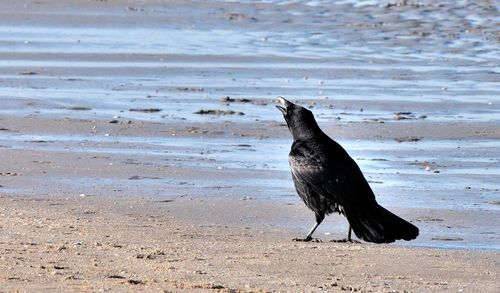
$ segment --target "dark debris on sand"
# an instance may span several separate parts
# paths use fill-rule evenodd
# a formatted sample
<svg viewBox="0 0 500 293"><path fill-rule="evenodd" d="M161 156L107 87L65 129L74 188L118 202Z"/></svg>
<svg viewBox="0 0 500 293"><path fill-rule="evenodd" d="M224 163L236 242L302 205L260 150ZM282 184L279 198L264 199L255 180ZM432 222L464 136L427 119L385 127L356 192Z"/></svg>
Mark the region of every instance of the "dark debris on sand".
<svg viewBox="0 0 500 293"><path fill-rule="evenodd" d="M230 103L234 102L245 103L249 103L253 101L251 99L243 98L232 98L228 96L223 96L225 97L221 97L220 100L221 102Z"/></svg>
<svg viewBox="0 0 500 293"><path fill-rule="evenodd" d="M204 115L219 115L217 116L224 115L244 115L244 113L242 112L230 110L224 110L212 109L206 110L202 109L197 111L193 113L195 114Z"/></svg>
<svg viewBox="0 0 500 293"><path fill-rule="evenodd" d="M157 108L132 108L134 109L129 109L129 111L134 112L151 113L153 113L162 111L161 109Z"/></svg>

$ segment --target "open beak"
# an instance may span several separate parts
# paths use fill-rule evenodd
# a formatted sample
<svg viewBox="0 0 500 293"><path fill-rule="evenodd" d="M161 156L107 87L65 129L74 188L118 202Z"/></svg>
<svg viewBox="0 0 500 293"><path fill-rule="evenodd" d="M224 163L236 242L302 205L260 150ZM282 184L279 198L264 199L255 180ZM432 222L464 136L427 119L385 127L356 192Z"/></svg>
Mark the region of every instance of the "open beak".
<svg viewBox="0 0 500 293"><path fill-rule="evenodd" d="M282 106L278 105L275 106L284 114L282 115L286 115L287 111L287 107L293 104L294 103L292 103L280 96L278 99Z"/></svg>

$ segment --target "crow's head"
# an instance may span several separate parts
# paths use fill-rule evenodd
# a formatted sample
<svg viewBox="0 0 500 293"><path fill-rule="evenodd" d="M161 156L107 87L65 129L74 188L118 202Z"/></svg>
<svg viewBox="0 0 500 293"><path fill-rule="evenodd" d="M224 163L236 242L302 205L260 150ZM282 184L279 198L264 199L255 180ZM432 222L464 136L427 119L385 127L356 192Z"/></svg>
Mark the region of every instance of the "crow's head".
<svg viewBox="0 0 500 293"><path fill-rule="evenodd" d="M301 139L306 139L322 133L317 124L311 111L301 106L294 104L287 100L282 97L278 97L278 99L281 104L276 106L283 114L284 117L289 129L293 136L294 140Z"/></svg>

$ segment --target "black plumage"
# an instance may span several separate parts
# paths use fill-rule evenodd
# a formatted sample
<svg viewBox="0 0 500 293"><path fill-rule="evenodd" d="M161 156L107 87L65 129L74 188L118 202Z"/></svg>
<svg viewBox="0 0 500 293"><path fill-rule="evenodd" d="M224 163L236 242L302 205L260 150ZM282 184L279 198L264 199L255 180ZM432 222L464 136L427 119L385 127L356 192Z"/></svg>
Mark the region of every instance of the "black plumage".
<svg viewBox="0 0 500 293"><path fill-rule="evenodd" d="M307 206L315 213L316 223L304 239L296 239L307 241L311 240L314 232L326 215L336 212L344 215L350 224L347 241L351 241L351 228L359 239L370 242L379 243L389 243L399 239L410 240L415 239L420 232L417 227L390 212L378 204L372 190L355 161L349 155L340 145L325 134L319 127L312 113L308 109L292 103L280 97L279 99L282 106L277 106L283 114L294 141L289 156L289 160L293 181L297 192Z"/></svg>

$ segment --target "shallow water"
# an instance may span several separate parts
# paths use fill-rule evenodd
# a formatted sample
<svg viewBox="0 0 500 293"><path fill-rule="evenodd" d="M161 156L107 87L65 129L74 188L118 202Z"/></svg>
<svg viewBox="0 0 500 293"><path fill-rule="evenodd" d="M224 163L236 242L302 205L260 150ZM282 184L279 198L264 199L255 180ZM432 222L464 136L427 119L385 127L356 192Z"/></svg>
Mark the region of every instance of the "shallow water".
<svg viewBox="0 0 500 293"><path fill-rule="evenodd" d="M492 205L488 203L497 198L500 175L499 161L497 157L497 141L428 141L404 144L386 140L365 142L346 140L340 142L356 160L375 190L380 192L382 202L392 206L423 208L431 206L449 209L479 209L500 210L500 206ZM5 134L0 136L0 146L18 149L33 149L52 152L65 151L113 155L117 154L131 157L142 156L158 157L164 159L182 159L173 164L180 166L213 169L222 168L232 170L244 169L281 171L280 178L267 180L283 189L277 194L268 194L269 197L278 198L286 194L294 194L290 180L286 179L289 171L287 156L291 140L273 139L240 138L236 142L233 138L149 137L86 135L41 135ZM439 185L439 192L444 193L438 198L418 196L423 192L427 192L435 185ZM243 177L238 185L250 188L256 183ZM480 195L465 190L471 186L481 186ZM383 198L383 194L393 194L395 190L404 190L404 196L391 195ZM432 153L436 158L429 157L428 153Z"/></svg>
<svg viewBox="0 0 500 293"><path fill-rule="evenodd" d="M55 10L52 3L29 3L29 9L20 7L1 10L0 19L0 115L66 117L78 119L112 119L115 115L125 119L170 123L174 121L256 123L263 121L283 122L273 105L275 97L280 95L310 106L321 123L351 123L393 120L397 111L411 111L419 120L415 123L500 123L500 57L498 30L500 26L499 7L487 1L446 1L438 3L422 0L419 5L390 6L386 1L247 1L240 0L169 4L138 4L135 11L106 2L79 8L63 5ZM357 160L383 204L403 208L467 209L497 211L499 206L488 203L499 198L498 185L500 181L499 140L481 138L473 140L424 140L413 143L399 143L387 140L340 141ZM290 199L294 195L286 158L290 140L245 138L196 138L72 136L0 132L0 145L11 148L115 154L124 156L143 155L165 159L184 158L170 163L182 166L198 166L208 169L264 170L276 172L278 178L239 178L232 190L224 180L198 180L185 188L226 186L217 196L240 196L245 186L255 187L256 194L270 200ZM130 192L146 188L148 179L131 183L128 179L90 178L57 178L68 187L91 183L108 187L113 179L124 185L134 185ZM199 109L241 110L245 115L218 116L193 114ZM219 100L225 96L250 98L250 103L226 103ZM466 245L458 243L456 247L499 247L481 240ZM130 112L131 108L159 108L157 113ZM163 178L161 184L176 184L184 180ZM74 106L89 107L90 111L75 111L67 109ZM449 242L430 242L430 246L447 247ZM465 233L476 234L479 230L473 227ZM49 143L33 144L33 140L44 140ZM160 186L152 192L162 194Z"/></svg>
<svg viewBox="0 0 500 293"><path fill-rule="evenodd" d="M66 194L81 194L94 195L107 194L119 188L120 194L130 196L141 194L169 197L177 197L181 194L194 196L203 190L203 196L280 201L299 203L290 178L286 155L290 144L290 139L267 139L241 138L236 141L231 138L156 137L87 135L49 135L0 132L0 146L5 149L34 150L38 152L84 154L117 159L117 168L124 164L144 164L159 170L152 175L147 171L138 174L137 180L113 172L94 174L91 168L83 175L62 174L32 178L32 185L3 188L3 192L11 192L27 195L56 194L62 190ZM443 220L450 211L469 217L473 214L499 215L500 206L490 204L498 198L498 182L500 178L496 141L489 140L475 141L461 141L443 140L401 144L391 140L368 141L358 140L341 140L342 144L357 161L377 196L378 202L390 209L416 209L433 211L433 216L421 217L416 220L424 235L411 244L421 246L487 249L499 249L497 242L499 235L495 228L495 221L485 223L477 219L473 222L466 220ZM345 230L345 221L333 215L318 232ZM192 172L180 177L166 172L165 166L176 169L195 168L198 172L212 174L208 176ZM431 238L444 235L448 237L460 237L461 241L436 241ZM299 223L292 221L288 225L306 227L309 223ZM258 175L246 171L263 173ZM429 152L436 156L434 161Z"/></svg>

